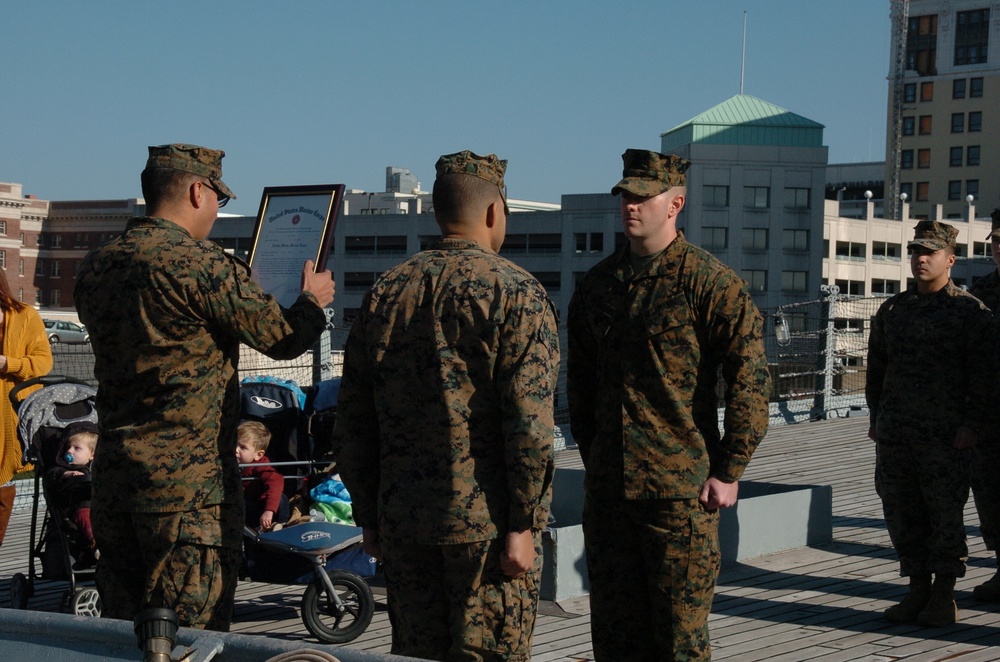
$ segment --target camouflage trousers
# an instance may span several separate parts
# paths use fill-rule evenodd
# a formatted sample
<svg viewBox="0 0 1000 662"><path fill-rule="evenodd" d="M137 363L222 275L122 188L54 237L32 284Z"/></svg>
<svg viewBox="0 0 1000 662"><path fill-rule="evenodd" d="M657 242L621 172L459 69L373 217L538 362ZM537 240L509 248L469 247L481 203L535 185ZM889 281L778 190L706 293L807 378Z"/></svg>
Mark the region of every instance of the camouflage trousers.
<svg viewBox="0 0 1000 662"><path fill-rule="evenodd" d="M973 451L972 470L971 474L972 492L980 522L980 531L988 550L997 551L1000 544L1000 479L998 479L998 467L1000 467L1000 439L981 439Z"/></svg>
<svg viewBox="0 0 1000 662"><path fill-rule="evenodd" d="M884 517L889 535L900 562L900 575L909 576L931 573L964 576L968 554L963 515L970 488L969 473L970 450L959 450L942 441L914 440L895 442L876 442L875 488L882 501Z"/></svg>
<svg viewBox="0 0 1000 662"><path fill-rule="evenodd" d="M583 525L590 586L591 630L595 659L613 661L666 661L711 660L708 620L721 561L718 533L718 511L706 511L697 500L640 500L602 499L589 496L585 499Z"/></svg>
<svg viewBox="0 0 1000 662"><path fill-rule="evenodd" d="M206 507L195 511L176 513L136 513L93 510L92 521L95 538L101 554L96 573L96 585L102 601L102 616L130 620L146 608L169 607L177 612L181 626L228 632L231 621L242 551L243 505L227 504Z"/></svg>
<svg viewBox="0 0 1000 662"><path fill-rule="evenodd" d="M426 659L456 662L496 660L515 661L529 660L536 614L542 561L540 534L535 533L536 560L533 569L519 579L505 577L499 568L499 558L504 546L504 538L478 542L447 545L412 545L383 541L381 546L386 578L389 614L392 627L392 653Z"/></svg>

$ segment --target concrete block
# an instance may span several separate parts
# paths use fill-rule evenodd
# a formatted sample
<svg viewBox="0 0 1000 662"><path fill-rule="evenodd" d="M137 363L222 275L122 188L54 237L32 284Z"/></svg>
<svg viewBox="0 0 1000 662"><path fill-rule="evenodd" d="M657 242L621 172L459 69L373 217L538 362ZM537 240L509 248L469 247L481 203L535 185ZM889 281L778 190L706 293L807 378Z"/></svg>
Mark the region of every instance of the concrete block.
<svg viewBox="0 0 1000 662"><path fill-rule="evenodd" d="M833 538L832 515L832 490L831 486L795 485L741 481L739 500L735 506L721 511L719 532L723 567L731 566L741 561L787 550L830 543ZM552 514L555 521L543 535L543 568L540 594L542 599L557 601L586 594L589 590L582 524L584 471L580 469L557 469L554 477Z"/></svg>

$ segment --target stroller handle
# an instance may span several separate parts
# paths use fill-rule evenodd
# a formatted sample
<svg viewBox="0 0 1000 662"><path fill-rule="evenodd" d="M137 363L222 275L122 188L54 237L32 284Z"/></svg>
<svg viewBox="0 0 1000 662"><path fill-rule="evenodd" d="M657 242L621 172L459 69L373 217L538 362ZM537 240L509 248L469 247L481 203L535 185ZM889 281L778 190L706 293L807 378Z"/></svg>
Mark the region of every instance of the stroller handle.
<svg viewBox="0 0 1000 662"><path fill-rule="evenodd" d="M70 376L49 374L38 377L35 377L19 383L14 386L8 395L12 406L16 412L19 407L21 400L17 397L19 393L26 389L39 384L46 386L64 383L77 384L87 386L91 386L87 382Z"/></svg>

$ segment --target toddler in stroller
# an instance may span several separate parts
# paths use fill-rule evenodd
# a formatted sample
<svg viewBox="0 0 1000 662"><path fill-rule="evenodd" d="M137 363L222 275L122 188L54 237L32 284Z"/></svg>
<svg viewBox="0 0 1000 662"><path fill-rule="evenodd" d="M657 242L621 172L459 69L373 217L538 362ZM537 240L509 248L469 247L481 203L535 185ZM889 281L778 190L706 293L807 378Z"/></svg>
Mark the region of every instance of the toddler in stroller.
<svg viewBox="0 0 1000 662"><path fill-rule="evenodd" d="M40 561L42 580L69 580L69 586L63 597L63 609L78 615L99 616L101 612L100 598L94 586L78 586L78 579L92 580L94 550L87 541L81 545L78 528L73 516L87 528L86 510L77 510L89 500L90 475L80 467L88 462L89 444L84 442L85 448L70 451L74 459L66 461L66 439L76 434L70 430L90 431L96 444L97 416L94 406L96 388L73 378L57 375L48 375L23 382L14 387L9 395L18 415L18 437L22 445L24 463L34 464L29 563L27 574L15 572L10 581L10 601L13 608L24 609L33 595L38 575L36 561ZM27 390L39 385L43 387L33 392ZM23 392L29 393L22 401L19 396ZM68 475L78 470L82 475Z"/></svg>
<svg viewBox="0 0 1000 662"><path fill-rule="evenodd" d="M45 480L49 482L49 493L53 499L52 505L75 526L75 535L69 549L76 560L72 570L80 570L94 566L99 555L97 551L90 519L91 479L91 466L99 436L97 427L92 421L80 421L69 424L63 431L62 443L55 457L55 465L47 471Z"/></svg>

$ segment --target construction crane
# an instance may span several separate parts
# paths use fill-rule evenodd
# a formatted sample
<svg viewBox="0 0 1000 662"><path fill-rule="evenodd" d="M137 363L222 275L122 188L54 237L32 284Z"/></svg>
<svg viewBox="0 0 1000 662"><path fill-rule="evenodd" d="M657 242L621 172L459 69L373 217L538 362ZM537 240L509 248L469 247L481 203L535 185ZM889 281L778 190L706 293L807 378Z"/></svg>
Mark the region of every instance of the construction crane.
<svg viewBox="0 0 1000 662"><path fill-rule="evenodd" d="M902 134L904 99L904 83L906 64L909 0L891 0L892 43L893 53L892 69L890 73L890 78L892 86L889 157L889 175L887 187L889 218L900 221L901 208L900 201L900 184L902 149Z"/></svg>

